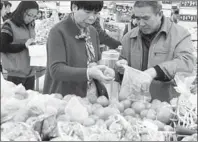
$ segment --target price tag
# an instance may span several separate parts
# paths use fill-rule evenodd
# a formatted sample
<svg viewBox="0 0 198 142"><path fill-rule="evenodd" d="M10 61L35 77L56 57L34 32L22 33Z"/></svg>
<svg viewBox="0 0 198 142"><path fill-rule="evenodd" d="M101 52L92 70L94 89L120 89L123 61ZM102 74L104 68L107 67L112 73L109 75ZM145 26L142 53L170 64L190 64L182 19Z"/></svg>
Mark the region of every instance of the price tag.
<svg viewBox="0 0 198 142"><path fill-rule="evenodd" d="M180 21L185 21L196 22L197 20L197 15L186 15L188 14L184 15L185 14L181 15L180 16Z"/></svg>
<svg viewBox="0 0 198 142"><path fill-rule="evenodd" d="M163 0L162 3L165 4L172 4L172 0Z"/></svg>
<svg viewBox="0 0 198 142"><path fill-rule="evenodd" d="M197 1L196 0L192 0L190 1L181 1L180 4L181 7L197 7Z"/></svg>

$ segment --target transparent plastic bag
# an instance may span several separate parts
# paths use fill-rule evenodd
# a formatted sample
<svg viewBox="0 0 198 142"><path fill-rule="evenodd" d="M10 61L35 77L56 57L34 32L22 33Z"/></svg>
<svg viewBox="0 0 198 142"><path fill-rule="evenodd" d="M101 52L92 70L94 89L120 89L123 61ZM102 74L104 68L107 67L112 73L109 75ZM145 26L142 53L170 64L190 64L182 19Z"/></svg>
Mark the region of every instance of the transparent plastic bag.
<svg viewBox="0 0 198 142"><path fill-rule="evenodd" d="M35 131L28 125L26 123L18 122L7 122L9 123L5 123L1 125L1 135L2 135L11 141L24 141L22 140L31 141L41 141L40 135Z"/></svg>
<svg viewBox="0 0 198 142"><path fill-rule="evenodd" d="M73 138L77 140L77 141L81 141L86 139L85 136L86 138L87 131L85 127L79 123L77 122L58 122L57 125L57 136L62 138L63 139L67 140L67 138Z"/></svg>
<svg viewBox="0 0 198 142"><path fill-rule="evenodd" d="M140 75L142 76L147 75L143 73L143 72L136 69L132 68L128 66L124 66L125 69L123 78L120 91L119 96L120 97L124 99L128 98L134 101L149 101L151 100L151 96L149 92L149 89L142 91L141 86L141 84L135 84L137 83L133 80L138 80ZM142 80L142 83L148 82L148 80ZM149 88L149 85L148 87L145 88ZM147 78L146 76L145 79Z"/></svg>
<svg viewBox="0 0 198 142"><path fill-rule="evenodd" d="M176 114L178 118L178 125L180 125L180 124L184 127L189 128L193 127L196 125L197 113L197 94L195 94L191 93L191 87L192 87L194 82L196 78L196 75L191 74L183 72L180 72L175 75L174 79L177 86L176 85L175 89L180 95L177 100L176 105Z"/></svg>
<svg viewBox="0 0 198 142"><path fill-rule="evenodd" d="M1 75L1 84L0 82L1 86L1 97L7 96L6 97L14 96L14 90L13 89L16 85L13 83L5 80L2 74Z"/></svg>
<svg viewBox="0 0 198 142"><path fill-rule="evenodd" d="M189 73L182 72L178 72L178 74L177 72L174 78L175 82L177 86L175 88L178 93L183 94L189 94L191 93L191 89L194 84L192 83L195 83L196 77L196 75L193 75Z"/></svg>
<svg viewBox="0 0 198 142"><path fill-rule="evenodd" d="M65 114L70 116L71 120L74 121L81 122L79 123L83 122L84 119L88 118L89 113L88 112L87 108L84 106L83 105L79 100L77 97L72 97L69 101L65 108Z"/></svg>
<svg viewBox="0 0 198 142"><path fill-rule="evenodd" d="M20 112L20 110L25 108L27 101L25 100L19 100L13 97L4 97L2 98L1 99L1 123L4 123L8 121L13 120L13 119L18 112Z"/></svg>

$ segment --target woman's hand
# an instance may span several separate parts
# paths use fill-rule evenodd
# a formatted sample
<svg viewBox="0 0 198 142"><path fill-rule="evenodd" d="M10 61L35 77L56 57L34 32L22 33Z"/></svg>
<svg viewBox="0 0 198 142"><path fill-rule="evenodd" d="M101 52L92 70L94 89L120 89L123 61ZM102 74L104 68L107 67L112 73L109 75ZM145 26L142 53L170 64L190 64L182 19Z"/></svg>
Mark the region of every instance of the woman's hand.
<svg viewBox="0 0 198 142"><path fill-rule="evenodd" d="M35 43L35 40L32 38L31 38L27 40L25 44L26 48L27 47Z"/></svg>
<svg viewBox="0 0 198 142"><path fill-rule="evenodd" d="M90 68L89 67L87 71L89 78L100 80L99 81L107 83L114 80L115 74L114 70L110 68L106 67L108 66L102 65L96 65L98 66L94 66Z"/></svg>

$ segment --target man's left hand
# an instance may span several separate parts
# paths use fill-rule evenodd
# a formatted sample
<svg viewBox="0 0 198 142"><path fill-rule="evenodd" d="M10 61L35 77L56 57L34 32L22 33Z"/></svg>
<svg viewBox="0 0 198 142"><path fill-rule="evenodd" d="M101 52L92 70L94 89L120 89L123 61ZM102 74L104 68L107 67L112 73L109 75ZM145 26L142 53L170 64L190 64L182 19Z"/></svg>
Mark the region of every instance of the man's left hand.
<svg viewBox="0 0 198 142"><path fill-rule="evenodd" d="M135 85L141 85L139 86L141 90L139 91L144 92L145 92L149 91L150 85L152 81L156 76L157 74L154 68L150 68L144 71L138 76L136 81L137 81Z"/></svg>
<svg viewBox="0 0 198 142"><path fill-rule="evenodd" d="M155 69L154 68L150 68L144 71L144 73L146 73L151 76L152 80L157 76L157 73Z"/></svg>

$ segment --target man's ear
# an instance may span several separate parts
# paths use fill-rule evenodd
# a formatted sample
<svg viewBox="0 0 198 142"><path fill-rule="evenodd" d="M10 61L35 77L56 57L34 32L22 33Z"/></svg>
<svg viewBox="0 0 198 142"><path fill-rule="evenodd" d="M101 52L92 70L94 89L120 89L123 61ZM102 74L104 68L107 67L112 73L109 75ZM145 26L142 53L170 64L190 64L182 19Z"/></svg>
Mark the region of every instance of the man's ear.
<svg viewBox="0 0 198 142"><path fill-rule="evenodd" d="M72 11L77 11L78 9L78 7L74 4L72 4Z"/></svg>
<svg viewBox="0 0 198 142"><path fill-rule="evenodd" d="M159 14L160 17L164 16L163 15L163 11L160 11Z"/></svg>

